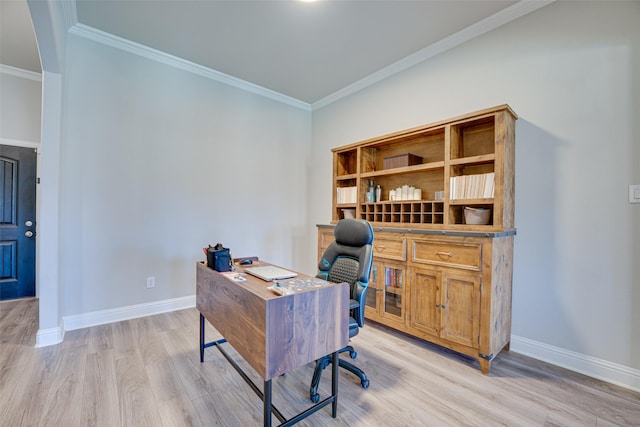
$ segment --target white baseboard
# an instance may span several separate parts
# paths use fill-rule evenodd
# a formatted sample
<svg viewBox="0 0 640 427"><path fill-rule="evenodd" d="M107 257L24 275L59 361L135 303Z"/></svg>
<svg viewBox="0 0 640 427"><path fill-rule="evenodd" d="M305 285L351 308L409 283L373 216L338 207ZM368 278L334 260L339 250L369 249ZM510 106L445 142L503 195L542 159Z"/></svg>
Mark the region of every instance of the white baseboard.
<svg viewBox="0 0 640 427"><path fill-rule="evenodd" d="M67 331L105 324L158 314L168 312L195 307L195 295L129 306L120 307L112 309L97 311L68 316L63 317L64 330Z"/></svg>
<svg viewBox="0 0 640 427"><path fill-rule="evenodd" d="M595 378L633 390L640 392L640 370L634 369L629 367L564 349L525 338L512 335L511 339L510 350L546 362Z"/></svg>
<svg viewBox="0 0 640 427"><path fill-rule="evenodd" d="M35 347L43 347L58 344L63 341L64 334L64 330L60 327L54 327L56 328L41 329L37 331L36 338L36 343Z"/></svg>

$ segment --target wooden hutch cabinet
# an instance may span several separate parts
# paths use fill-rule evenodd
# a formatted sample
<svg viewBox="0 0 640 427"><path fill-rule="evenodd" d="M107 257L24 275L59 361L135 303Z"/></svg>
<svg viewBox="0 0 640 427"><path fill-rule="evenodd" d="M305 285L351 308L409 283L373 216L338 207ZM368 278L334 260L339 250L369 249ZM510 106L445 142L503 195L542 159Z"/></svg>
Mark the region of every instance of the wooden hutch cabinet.
<svg viewBox="0 0 640 427"><path fill-rule="evenodd" d="M466 115L333 149L333 196L331 224L318 225L318 258L333 239L333 228L340 219L351 216L368 220L374 228L374 257L365 313L369 319L478 359L482 373L489 374L491 360L503 349L508 349L511 332L511 299L514 226L514 155L516 114L506 104Z"/></svg>

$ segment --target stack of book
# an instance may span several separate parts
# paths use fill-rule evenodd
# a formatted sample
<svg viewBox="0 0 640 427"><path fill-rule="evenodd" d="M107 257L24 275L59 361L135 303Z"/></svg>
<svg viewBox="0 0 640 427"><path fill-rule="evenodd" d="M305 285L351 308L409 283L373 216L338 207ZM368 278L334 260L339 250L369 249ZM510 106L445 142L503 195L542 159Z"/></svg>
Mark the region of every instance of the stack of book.
<svg viewBox="0 0 640 427"><path fill-rule="evenodd" d="M385 275L385 286L389 286L395 288L402 288L402 271L394 268L386 268Z"/></svg>
<svg viewBox="0 0 640 427"><path fill-rule="evenodd" d="M353 204L357 203L357 187L356 186L352 187L337 187L337 197L336 204Z"/></svg>
<svg viewBox="0 0 640 427"><path fill-rule="evenodd" d="M450 197L452 200L457 199L471 199L494 198L494 172L489 173L472 175L463 175L450 178Z"/></svg>

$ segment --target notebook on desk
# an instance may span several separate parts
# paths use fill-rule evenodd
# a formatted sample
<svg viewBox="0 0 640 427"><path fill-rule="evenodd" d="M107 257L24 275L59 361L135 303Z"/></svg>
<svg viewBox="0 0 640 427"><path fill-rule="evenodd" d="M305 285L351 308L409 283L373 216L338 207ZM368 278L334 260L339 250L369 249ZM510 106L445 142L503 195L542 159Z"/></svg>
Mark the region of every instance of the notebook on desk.
<svg viewBox="0 0 640 427"><path fill-rule="evenodd" d="M279 267L273 266L260 266L247 268L244 271L249 274L253 275L267 281L277 280L295 277L298 274L296 273Z"/></svg>

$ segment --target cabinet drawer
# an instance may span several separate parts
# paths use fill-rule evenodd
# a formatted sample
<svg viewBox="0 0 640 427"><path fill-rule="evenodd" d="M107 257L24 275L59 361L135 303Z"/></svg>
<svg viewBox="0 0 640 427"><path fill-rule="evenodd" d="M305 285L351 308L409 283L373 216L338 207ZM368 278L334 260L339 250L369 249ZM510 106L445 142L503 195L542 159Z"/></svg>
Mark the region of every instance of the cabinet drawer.
<svg viewBox="0 0 640 427"><path fill-rule="evenodd" d="M322 257L322 256L331 242L335 241L334 231L333 227L330 229L320 229L318 235L318 262Z"/></svg>
<svg viewBox="0 0 640 427"><path fill-rule="evenodd" d="M373 256L375 257L395 260L406 261L407 257L407 239L399 237L398 235L392 236L380 235L376 234L373 243L374 248Z"/></svg>
<svg viewBox="0 0 640 427"><path fill-rule="evenodd" d="M481 244L477 243L455 243L443 241L429 240L413 240L412 251L412 262L446 266L471 270L480 271L481 263Z"/></svg>

